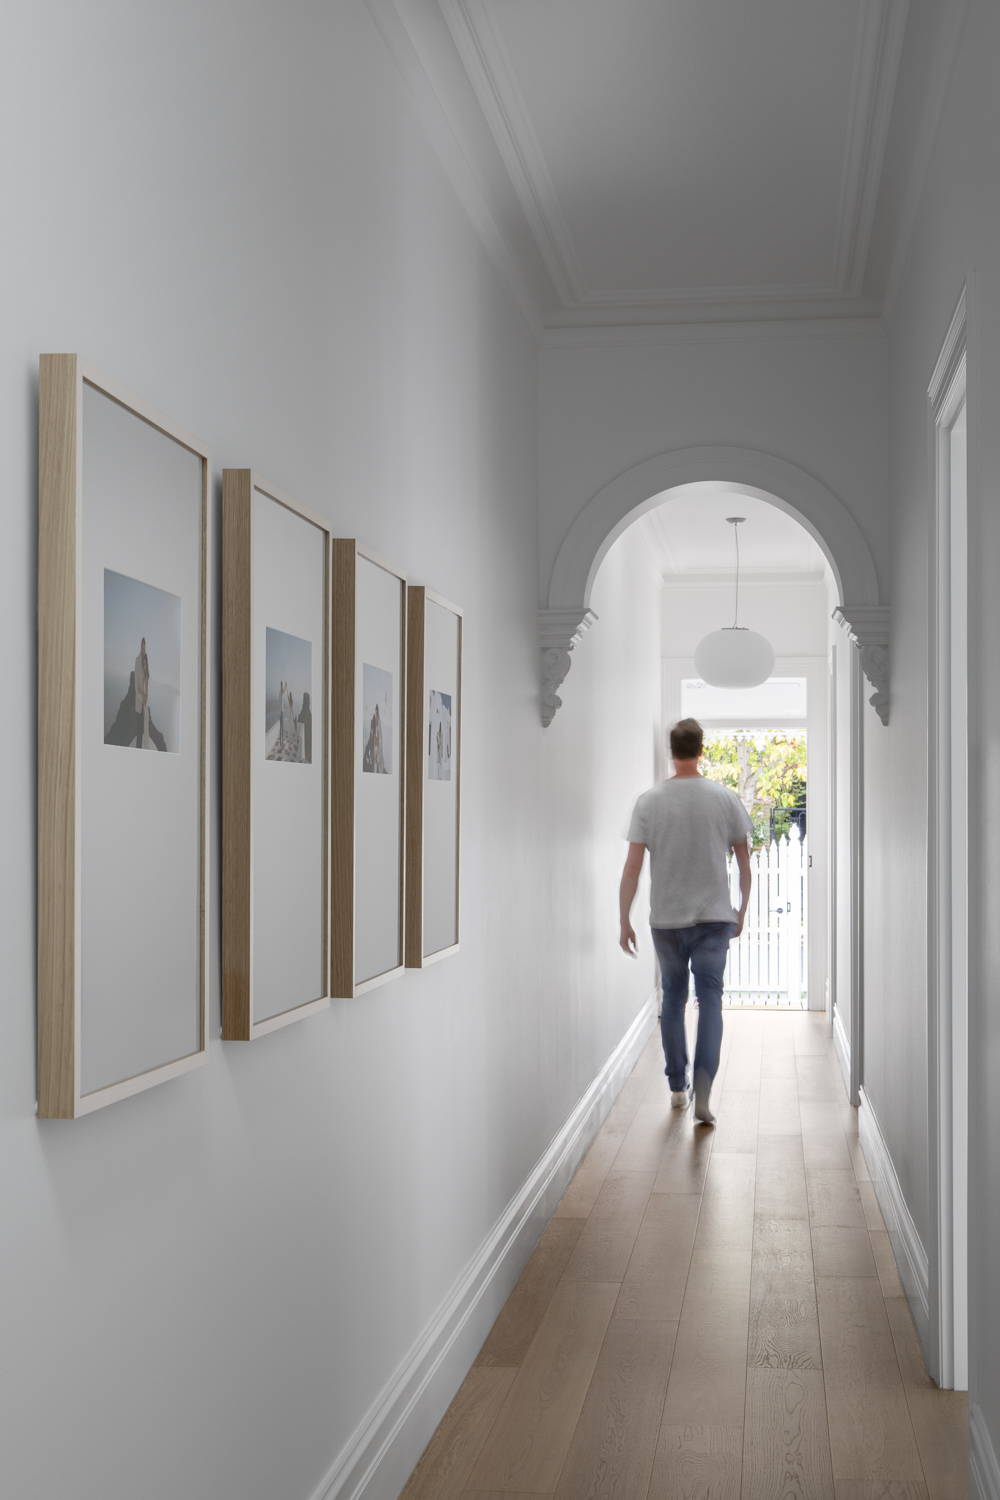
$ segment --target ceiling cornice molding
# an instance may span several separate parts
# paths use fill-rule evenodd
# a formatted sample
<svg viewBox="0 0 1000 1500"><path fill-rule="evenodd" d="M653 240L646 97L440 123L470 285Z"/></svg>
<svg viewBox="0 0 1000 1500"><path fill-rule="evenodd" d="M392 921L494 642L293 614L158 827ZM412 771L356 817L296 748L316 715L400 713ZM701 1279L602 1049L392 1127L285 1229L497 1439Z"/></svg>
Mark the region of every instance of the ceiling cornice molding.
<svg viewBox="0 0 1000 1500"><path fill-rule="evenodd" d="M755 299L739 303L695 302L668 304L612 304L566 308L544 315L545 330L580 328L589 330L668 327L681 328L690 324L702 327L717 323L740 324L816 323L825 321L831 324L853 319L878 319L882 305L875 299L834 295L807 302Z"/></svg>
<svg viewBox="0 0 1000 1500"><path fill-rule="evenodd" d="M484 186L483 174L463 146L462 132L450 106L435 82L434 72L402 7L394 0L365 0L366 6L404 80L427 137L491 261L507 285L536 340L541 337L543 327L539 302L532 292L516 254L511 249L499 227Z"/></svg>
<svg viewBox="0 0 1000 1500"><path fill-rule="evenodd" d="M864 282L907 23L909 0L869 0L861 6L861 19L855 63L836 241L835 282L845 294L860 295Z"/></svg>
<svg viewBox="0 0 1000 1500"><path fill-rule="evenodd" d="M919 115L915 144L910 156L906 183L892 241L892 250L883 298L884 315L890 317L904 281L914 232L941 123L970 0L955 0L942 11L944 31L928 84L925 104Z"/></svg>
<svg viewBox="0 0 1000 1500"><path fill-rule="evenodd" d="M542 343L546 349L568 349L584 347L668 347L676 345L769 339L782 340L810 339L819 340L869 339L884 342L886 338L885 325L879 316L860 317L795 318L784 317L767 320L725 321L718 320L599 325L592 323L546 324Z"/></svg>
<svg viewBox="0 0 1000 1500"><path fill-rule="evenodd" d="M578 253L506 47L484 0L437 0L562 306L544 320L547 325L702 320L745 317L790 318L878 316L882 304L861 298L904 39L909 0L865 0L861 10L835 246L835 278L831 284L777 284L769 287L655 288L615 292L586 286Z"/></svg>
<svg viewBox="0 0 1000 1500"><path fill-rule="evenodd" d="M558 198L506 48L485 5L478 0L439 0L440 8L474 90L559 297L564 304L577 304L583 296L581 271L569 227L559 207Z"/></svg>

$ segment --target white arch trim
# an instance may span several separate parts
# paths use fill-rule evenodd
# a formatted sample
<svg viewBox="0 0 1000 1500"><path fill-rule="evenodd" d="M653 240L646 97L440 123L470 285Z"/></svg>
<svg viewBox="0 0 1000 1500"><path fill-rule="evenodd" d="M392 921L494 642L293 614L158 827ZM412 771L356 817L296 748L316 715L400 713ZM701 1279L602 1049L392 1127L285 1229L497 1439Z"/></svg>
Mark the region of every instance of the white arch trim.
<svg viewBox="0 0 1000 1500"><path fill-rule="evenodd" d="M888 722L888 607L881 597L877 572L871 550L857 522L837 495L816 477L787 460L759 450L721 445L683 448L667 451L627 469L595 494L573 522L557 554L540 623L543 672L542 722L550 723L561 702L556 691L568 673L573 647L595 618L589 605L594 579L607 552L628 525L662 501L666 492L686 484L708 481L726 483L736 492L767 500L800 522L823 550L834 573L841 602L836 614L861 652L863 669L875 690L871 702L884 722Z"/></svg>

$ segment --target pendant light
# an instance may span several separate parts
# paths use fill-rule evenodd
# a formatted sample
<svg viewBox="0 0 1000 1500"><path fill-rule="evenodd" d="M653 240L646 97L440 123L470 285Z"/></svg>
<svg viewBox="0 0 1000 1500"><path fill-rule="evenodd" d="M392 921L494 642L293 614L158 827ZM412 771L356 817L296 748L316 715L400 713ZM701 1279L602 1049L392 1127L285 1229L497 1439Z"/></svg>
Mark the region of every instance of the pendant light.
<svg viewBox="0 0 1000 1500"><path fill-rule="evenodd" d="M729 517L726 522L733 527L736 557L734 625L710 633L699 642L694 654L695 667L702 680L712 686L728 688L751 688L769 679L774 667L775 653L766 637L739 625L739 572L740 568L739 527L746 517Z"/></svg>

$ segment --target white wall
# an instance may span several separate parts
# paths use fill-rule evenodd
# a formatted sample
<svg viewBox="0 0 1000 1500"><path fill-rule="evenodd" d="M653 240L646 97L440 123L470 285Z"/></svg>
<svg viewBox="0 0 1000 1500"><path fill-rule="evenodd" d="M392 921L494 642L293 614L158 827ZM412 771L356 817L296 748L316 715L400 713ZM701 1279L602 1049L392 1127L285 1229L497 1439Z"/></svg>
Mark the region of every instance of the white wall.
<svg viewBox="0 0 1000 1500"><path fill-rule="evenodd" d="M646 773L652 715L627 665L630 642L608 630L576 668L586 694L545 739L539 722L536 625L536 351L419 130L394 64L361 2L264 1L14 0L5 9L0 85L4 209L0 437L6 465L0 599L8 665L0 792L3 1004L0 1008L0 1448L5 1498L72 1495L81 1500L307 1500L639 1008L650 978L617 954L613 890L620 862L619 823ZM249 465L466 608L463 930L460 956L255 1043L222 1045L218 1040L218 902L213 903L211 1045L209 1067L77 1122L37 1122L34 1112L34 692L36 359L40 350L75 350L209 444L215 467ZM624 577L637 673L655 651L656 622ZM440 1414L440 1388L409 1436L412 1461ZM217 897L217 796L212 893Z"/></svg>
<svg viewBox="0 0 1000 1500"><path fill-rule="evenodd" d="M926 1127L926 969L925 902L927 861L929 557L933 493L926 388L965 278L977 271L970 308L969 361L970 742L971 873L970 1076L970 1397L996 1452L1000 1454L1000 1306L994 1293L996 1247L1000 1242L1000 1015L996 1002L996 977L1000 969L1000 928L993 909L1000 884L1000 690L995 667L1000 611L995 575L1000 546L1000 432L994 414L1000 383L1000 192L997 185L996 143L1000 129L1000 93L996 86L996 60L1000 53L1000 11L987 0L956 7L952 25L964 22L941 125L928 172L905 278L889 319L892 382L891 441L893 488L893 639L892 720L877 773L887 856L879 909L869 910L869 929L881 935L885 1009L878 1018L869 1000L865 1063L874 1101L920 1234L929 1232Z"/></svg>
<svg viewBox="0 0 1000 1500"><path fill-rule="evenodd" d="M807 719L809 787L809 851L812 863L809 875L809 1008L823 1010L827 1005L829 868L829 824L828 633L830 609L827 584L823 579L766 581L749 578L741 580L741 623L764 634L776 651L775 676L799 676L807 679ZM729 619L732 606L732 581L694 582L668 578L663 587L662 626L665 721L669 724L681 716L681 679L698 675L694 665L694 650L703 636ZM755 689L742 693L748 718L756 720Z"/></svg>
<svg viewBox="0 0 1000 1500"><path fill-rule="evenodd" d="M615 329L591 335L553 335L542 356L540 454L540 572L543 597L557 552L574 519L597 492L629 468L675 447L726 445L762 451L805 469L833 491L857 520L884 580L887 562L886 348L882 330L875 322L864 328L806 325L636 330L636 340L618 342Z"/></svg>
<svg viewBox="0 0 1000 1500"><path fill-rule="evenodd" d="M648 934L648 887L644 876L632 914L640 945L639 961L630 961L618 948L618 885L627 847L626 835L634 798L654 783L661 722L659 646L659 582L638 533L627 530L608 552L595 579L594 608L605 628L594 627L577 645L562 707L543 736L543 839L549 856L551 930L545 935L545 990L555 995L572 975L573 1010L563 1015L560 1046L547 1062L554 1080L591 1075L656 986L655 964Z"/></svg>

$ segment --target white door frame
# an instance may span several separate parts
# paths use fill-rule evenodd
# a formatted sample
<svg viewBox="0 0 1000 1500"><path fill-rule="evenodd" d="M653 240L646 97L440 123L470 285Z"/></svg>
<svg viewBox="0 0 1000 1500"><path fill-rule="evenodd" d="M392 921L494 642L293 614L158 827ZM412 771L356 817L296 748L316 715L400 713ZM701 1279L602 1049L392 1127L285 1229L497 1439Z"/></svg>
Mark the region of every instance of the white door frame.
<svg viewBox="0 0 1000 1500"><path fill-rule="evenodd" d="M806 733L809 746L809 778L816 790L807 794L809 825L809 877L808 881L809 925L809 1011L826 1010L827 1002L823 981L828 948L829 889L834 879L831 829L827 821L829 804L818 788L832 776L834 763L830 756L827 688L826 683L827 658L822 656L777 656L772 676L805 678L807 701L806 719L785 719L776 714L759 721L747 716L730 721L706 716L702 722L706 730L761 729L800 730ZM681 717L681 682L698 675L691 656L664 655L662 659L662 697L665 726Z"/></svg>
<svg viewBox="0 0 1000 1500"><path fill-rule="evenodd" d="M928 388L934 494L930 579L931 614L929 720L934 730L928 780L928 1072L930 1200L933 1223L929 1248L930 1370L942 1388L968 1389L968 1061L969 885L968 808L969 761L968 702L968 461L962 487L953 486L953 438L957 421L967 416L967 292L963 289Z"/></svg>

